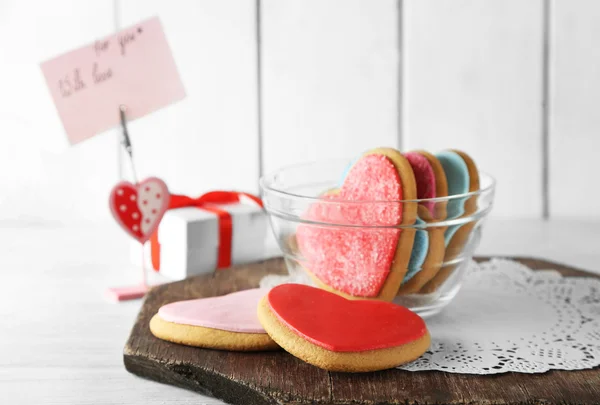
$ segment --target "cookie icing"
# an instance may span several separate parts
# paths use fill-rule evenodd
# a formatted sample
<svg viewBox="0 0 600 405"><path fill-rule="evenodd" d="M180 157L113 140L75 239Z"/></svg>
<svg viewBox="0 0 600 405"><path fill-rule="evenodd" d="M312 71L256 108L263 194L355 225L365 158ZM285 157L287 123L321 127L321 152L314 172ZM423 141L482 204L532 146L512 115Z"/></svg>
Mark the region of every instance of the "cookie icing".
<svg viewBox="0 0 600 405"><path fill-rule="evenodd" d="M429 237L427 231L423 229L420 229L416 231L412 250L407 272L403 280L404 283L411 279L421 268L425 260L426 260L429 248ZM425 225L425 221L417 217L416 221L416 225Z"/></svg>
<svg viewBox="0 0 600 405"><path fill-rule="evenodd" d="M327 285L352 296L367 297L376 297L388 277L397 248L400 229L387 228L379 229L369 228L302 225L298 227L296 236L299 247L305 259L303 263L317 278ZM398 171L392 162L384 155L373 154L364 156L352 165L336 198L348 201L341 204L330 202L318 202L310 206L303 218L311 221L341 225L392 226L402 223L402 203L364 203L364 201L402 201L403 191ZM360 203L351 204L352 200Z"/></svg>
<svg viewBox="0 0 600 405"><path fill-rule="evenodd" d="M267 301L270 309L279 321L297 335L316 345L328 350L338 352L357 352L395 347L409 343L423 337L427 332L425 323L419 316L406 308L387 302L368 300L349 300L326 291L300 284L285 284L273 288L267 295Z"/></svg>
<svg viewBox="0 0 600 405"><path fill-rule="evenodd" d="M250 289L216 297L204 298L175 302L162 306L157 313L165 321L180 324L197 326L233 332L248 333L266 333L259 321L256 314L256 309L260 299L268 293L269 289Z"/></svg>
<svg viewBox="0 0 600 405"><path fill-rule="evenodd" d="M467 193L469 192L469 188L470 180L468 168L465 162L456 152L450 151L444 151L435 155L440 162L444 170L447 179L448 189L448 196L452 196ZM465 199L454 199L448 202L447 213L447 218L450 219L457 218L464 214L464 205Z"/></svg>
<svg viewBox="0 0 600 405"><path fill-rule="evenodd" d="M408 152L404 154L412 167L416 182L417 190L417 199L430 199L436 197L436 180L433 168L429 162L424 156L417 152ZM430 212L433 212L434 202L427 202L422 204L424 204Z"/></svg>

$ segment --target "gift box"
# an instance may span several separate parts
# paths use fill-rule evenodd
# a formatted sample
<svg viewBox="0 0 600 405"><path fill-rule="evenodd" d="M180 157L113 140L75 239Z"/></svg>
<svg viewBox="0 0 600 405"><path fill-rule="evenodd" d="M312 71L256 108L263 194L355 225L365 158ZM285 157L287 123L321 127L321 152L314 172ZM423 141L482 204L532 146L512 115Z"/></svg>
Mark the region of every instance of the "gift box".
<svg viewBox="0 0 600 405"><path fill-rule="evenodd" d="M195 275L209 273L219 269L225 269L232 265L254 262L281 255L274 236L270 228L267 215L257 197L243 193L217 191L209 193L195 199L184 196L172 195L168 210L165 214L156 233L144 246L143 257L147 268L152 268L172 280L179 280ZM131 245L131 260L140 266L142 258L139 242Z"/></svg>

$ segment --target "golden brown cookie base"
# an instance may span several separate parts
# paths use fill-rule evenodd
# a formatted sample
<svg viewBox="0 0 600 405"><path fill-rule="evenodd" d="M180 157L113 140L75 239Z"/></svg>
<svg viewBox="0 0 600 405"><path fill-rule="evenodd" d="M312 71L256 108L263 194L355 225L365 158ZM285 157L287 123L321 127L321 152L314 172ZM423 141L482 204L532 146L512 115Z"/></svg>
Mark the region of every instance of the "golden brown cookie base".
<svg viewBox="0 0 600 405"><path fill-rule="evenodd" d="M353 296L335 289L324 283L306 267L302 266L304 270L318 288L325 290L350 300L377 300L391 302L395 297L389 298L390 290L389 288L385 290L383 288L378 296L373 297ZM391 272L388 276L388 280L391 277L392 282L396 282L397 273L392 275ZM408 230L413 232L415 230Z"/></svg>
<svg viewBox="0 0 600 405"><path fill-rule="evenodd" d="M261 323L269 335L284 349L291 354L308 363L329 371L358 372L378 371L395 367L417 359L427 350L430 344L430 337L428 332L418 340L396 347L358 352L335 352L325 349L310 342L295 334L278 320L271 310L265 297L260 302L258 308L258 316Z"/></svg>
<svg viewBox="0 0 600 405"><path fill-rule="evenodd" d="M476 222L470 222L460 227L453 236L447 247L443 262L449 262L461 255L472 231ZM457 264L453 264L441 268L434 278L433 278L421 289L420 293L427 294L434 292L446 281L458 266ZM460 156L467 166L469 175L469 192L473 192L480 189L480 183L478 171L474 161L469 155L462 151L458 150L451 150ZM466 217L475 213L477 209L477 196L472 196L465 201L464 206L465 213L461 217Z"/></svg>
<svg viewBox="0 0 600 405"><path fill-rule="evenodd" d="M479 191L480 187L479 172L473 159L469 155L462 151L458 150L451 150L460 156L467 166L468 171L469 175L469 192ZM472 215L477 209L477 196L470 197L465 203L464 208L465 212L463 216Z"/></svg>
<svg viewBox="0 0 600 405"><path fill-rule="evenodd" d="M423 263L422 268L413 277L400 287L397 295L405 295L418 293L421 288L437 275L442 265L445 253L444 232L446 228L443 227L427 229L429 240L429 247L426 259Z"/></svg>
<svg viewBox="0 0 600 405"><path fill-rule="evenodd" d="M448 196L448 190L447 179L442 165L438 159L432 154L423 150L417 150L416 153L418 153L427 159L434 173L436 188L436 198ZM434 205L434 214L432 219L425 222L440 221L446 219L447 213L446 209L447 207L447 202L443 201L437 201ZM421 219L426 219L421 216Z"/></svg>
<svg viewBox="0 0 600 405"><path fill-rule="evenodd" d="M418 293L421 288L436 275L442 266L445 253L445 244L444 233L448 227L442 227L434 226L427 229L429 244L428 252L426 258L421 267L423 267L407 282L400 286L397 295L405 295ZM418 205L418 211L419 217L429 225L436 222L432 217L428 209L422 205Z"/></svg>
<svg viewBox="0 0 600 405"><path fill-rule="evenodd" d="M461 255L472 231L475 225L473 221L460 227L453 236L446 250L446 253L444 257L444 262L449 262L455 259L460 255ZM428 294L434 292L447 280L457 267L457 264L452 264L441 268L437 274L426 284L423 287L420 291L421 294Z"/></svg>
<svg viewBox="0 0 600 405"><path fill-rule="evenodd" d="M179 324L165 321L157 314L150 320L150 329L153 335L158 338L175 343L191 346L221 350L242 351L257 351L276 350L280 347L265 333L241 333L190 325Z"/></svg>

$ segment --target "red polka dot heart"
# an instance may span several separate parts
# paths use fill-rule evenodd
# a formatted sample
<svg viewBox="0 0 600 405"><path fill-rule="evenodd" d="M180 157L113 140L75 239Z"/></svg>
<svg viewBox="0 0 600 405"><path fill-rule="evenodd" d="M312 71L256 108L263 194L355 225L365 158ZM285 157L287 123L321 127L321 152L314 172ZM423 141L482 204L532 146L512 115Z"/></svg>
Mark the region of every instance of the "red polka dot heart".
<svg viewBox="0 0 600 405"><path fill-rule="evenodd" d="M136 185L128 182L120 182L112 189L109 202L112 214L115 219L124 230L133 237L142 243L147 241L158 227L163 216L167 210L169 205L170 195L166 184L159 178L152 177L143 181Z"/></svg>

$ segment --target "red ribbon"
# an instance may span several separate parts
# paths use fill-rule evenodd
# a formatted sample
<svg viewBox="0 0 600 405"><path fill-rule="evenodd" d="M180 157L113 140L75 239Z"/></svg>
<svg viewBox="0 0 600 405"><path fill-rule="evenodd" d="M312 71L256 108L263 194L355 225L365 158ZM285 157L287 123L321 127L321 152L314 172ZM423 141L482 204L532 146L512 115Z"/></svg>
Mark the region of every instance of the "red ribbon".
<svg viewBox="0 0 600 405"><path fill-rule="evenodd" d="M215 213L218 217L219 231L219 239L217 268L225 268L230 267L231 263L232 237L232 219L230 214L226 211L214 205L223 204L240 202L240 197L244 196L250 199L256 203L261 207L263 207L262 201L257 197L248 193L228 191L213 191L205 194L197 198L192 198L182 195L171 195L169 209L174 209L188 207L194 207ZM153 233L150 239L151 245L151 258L153 267L157 272L160 268L160 245L158 239L158 230Z"/></svg>

